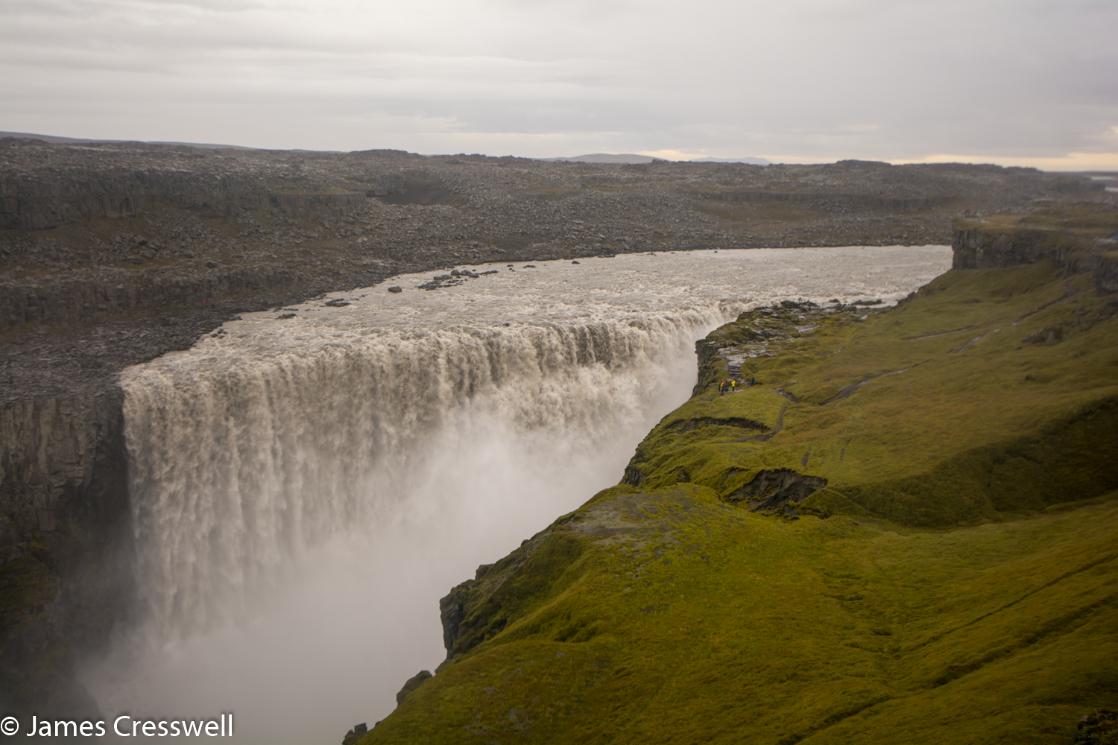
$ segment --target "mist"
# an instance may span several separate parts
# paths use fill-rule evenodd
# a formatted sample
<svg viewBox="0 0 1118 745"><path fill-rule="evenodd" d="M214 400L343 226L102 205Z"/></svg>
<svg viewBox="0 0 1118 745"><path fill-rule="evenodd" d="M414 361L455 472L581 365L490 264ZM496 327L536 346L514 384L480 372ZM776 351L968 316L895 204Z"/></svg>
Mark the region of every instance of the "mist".
<svg viewBox="0 0 1118 745"><path fill-rule="evenodd" d="M401 684L421 669L434 670L445 656L437 600L484 563L492 562L603 487L617 482L635 444L660 416L685 399L694 380L694 358L684 346L654 370L618 374L614 389L628 387L640 392L622 405L627 414L612 433L550 428L527 432L476 406L419 446L425 453L414 464L413 475L397 479L387 491L393 496L367 519L306 552L266 596L252 596L245 621L163 644L159 632L149 628L88 673L103 710L140 712L145 716L206 717L235 708L239 736L246 742L304 743L337 741L352 723L373 721L390 713Z"/></svg>
<svg viewBox="0 0 1118 745"><path fill-rule="evenodd" d="M539 263L533 270L503 270L429 293L412 289L428 276L398 277L404 293L389 293L381 286L334 295L340 306L317 300L293 308L285 319L268 312L248 314L188 349L128 369L121 375L142 621L120 633L109 655L89 662L82 678L107 718L124 712L145 719L202 719L234 712L238 742L334 742L358 721L372 723L391 712L402 683L422 669L434 671L445 656L437 601L456 585L619 479L636 445L664 414L687 399L695 380L694 341L751 305L792 297L896 300L947 267L948 249L932 246L703 252Z"/></svg>

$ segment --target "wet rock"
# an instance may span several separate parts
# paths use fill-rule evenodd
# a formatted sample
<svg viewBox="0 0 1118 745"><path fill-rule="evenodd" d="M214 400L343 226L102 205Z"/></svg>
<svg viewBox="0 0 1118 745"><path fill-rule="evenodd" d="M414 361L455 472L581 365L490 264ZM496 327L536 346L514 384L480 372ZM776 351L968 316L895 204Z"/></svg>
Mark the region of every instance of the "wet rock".
<svg viewBox="0 0 1118 745"><path fill-rule="evenodd" d="M397 285L387 287L388 292L397 294L403 292L403 288Z"/></svg>
<svg viewBox="0 0 1118 745"><path fill-rule="evenodd" d="M420 289L427 290L434 290L463 284L463 280L459 278L454 278L449 275L438 275L446 279L440 279L436 277L432 280L416 286Z"/></svg>
<svg viewBox="0 0 1118 745"><path fill-rule="evenodd" d="M344 307L352 304L350 301L344 299L336 298L337 299L332 299L325 302L324 305L328 307Z"/></svg>

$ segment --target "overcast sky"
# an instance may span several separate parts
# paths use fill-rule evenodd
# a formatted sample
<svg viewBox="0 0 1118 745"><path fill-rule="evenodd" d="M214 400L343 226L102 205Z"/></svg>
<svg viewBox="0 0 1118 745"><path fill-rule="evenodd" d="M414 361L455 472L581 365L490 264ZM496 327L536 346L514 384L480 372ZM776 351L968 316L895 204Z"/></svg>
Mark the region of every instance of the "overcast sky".
<svg viewBox="0 0 1118 745"><path fill-rule="evenodd" d="M0 130L102 138L214 142L268 147L330 149L398 148L427 153L468 152L545 156L598 152L644 152L670 157L759 156L792 163L854 157L896 161L963 160L1057 168L1118 168L1118 0L693 0L175 0L0 0Z"/></svg>

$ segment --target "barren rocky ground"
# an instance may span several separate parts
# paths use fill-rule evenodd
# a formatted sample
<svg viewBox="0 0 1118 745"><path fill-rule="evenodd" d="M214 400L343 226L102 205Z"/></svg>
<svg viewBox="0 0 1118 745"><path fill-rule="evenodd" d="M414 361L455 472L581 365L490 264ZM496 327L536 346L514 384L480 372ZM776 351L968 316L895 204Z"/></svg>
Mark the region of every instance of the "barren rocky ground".
<svg viewBox="0 0 1118 745"><path fill-rule="evenodd" d="M953 216L1020 208L1036 200L1103 195L1100 185L1083 178L988 166L902 166L852 161L820 166L767 166L657 162L645 165L584 164L476 156L423 156L394 151L339 153L221 149L118 143L69 144L6 138L0 148L0 401L71 392L78 386L103 385L122 367L182 346L236 312L279 305L327 291L372 284L392 274L487 260L528 260L632 251L728 247L858 244L920 244L949 241Z"/></svg>

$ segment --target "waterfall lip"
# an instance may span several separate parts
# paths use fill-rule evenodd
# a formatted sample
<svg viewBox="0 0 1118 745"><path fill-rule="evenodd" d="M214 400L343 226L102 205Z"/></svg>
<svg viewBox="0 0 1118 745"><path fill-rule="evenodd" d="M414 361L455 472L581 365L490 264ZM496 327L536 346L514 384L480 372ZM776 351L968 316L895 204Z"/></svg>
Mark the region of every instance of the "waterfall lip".
<svg viewBox="0 0 1118 745"><path fill-rule="evenodd" d="M871 297L893 302L911 290L910 274L930 278L948 267L950 250L947 246L854 246L850 247L692 251L589 258L576 265L564 260L537 262L533 271L506 271L504 263L460 266L469 272L499 271L437 290L414 290L433 273L397 275L378 285L329 294L278 310L247 313L227 323L186 350L176 351L125 370L120 377L125 384L143 370L162 366L167 372L236 365L242 359L330 353L359 346L371 338L405 343L443 333L519 333L527 329L578 326L671 317L690 312L735 312L789 296L822 302L834 297L853 299ZM386 291L390 286L406 287L400 294ZM903 282L889 276L891 272L907 275ZM349 304L331 307L328 303L340 300Z"/></svg>

